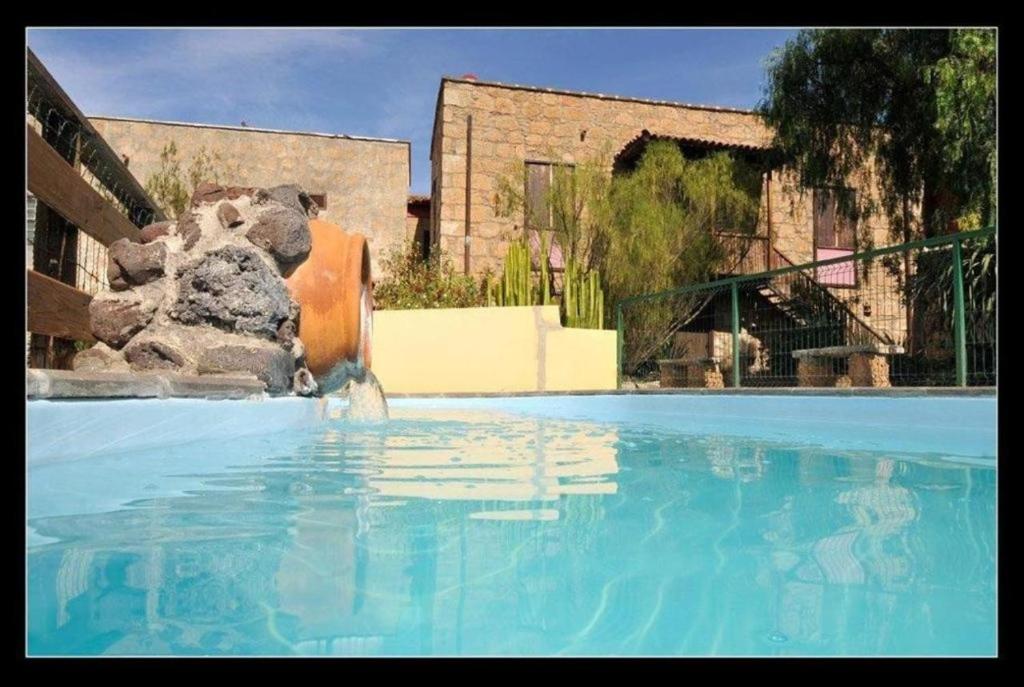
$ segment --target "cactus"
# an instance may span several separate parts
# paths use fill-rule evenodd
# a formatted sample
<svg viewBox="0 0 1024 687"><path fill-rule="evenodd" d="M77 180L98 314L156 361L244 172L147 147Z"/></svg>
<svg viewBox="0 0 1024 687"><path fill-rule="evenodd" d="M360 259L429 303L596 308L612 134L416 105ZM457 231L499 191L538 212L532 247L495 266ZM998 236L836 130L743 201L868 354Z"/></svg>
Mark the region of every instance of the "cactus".
<svg viewBox="0 0 1024 687"><path fill-rule="evenodd" d="M551 305L555 302L551 294L548 261L550 243L546 236L541 237L540 283L535 287L531 285L530 249L524 240L516 240L509 245L500 280L494 281L487 277L484 285L488 306ZM563 278L564 288L561 301L563 321L567 327L599 329L603 327L604 298L598 271L583 271L577 262L571 259L566 262Z"/></svg>
<svg viewBox="0 0 1024 687"><path fill-rule="evenodd" d="M604 296L600 284L599 272L595 270L584 272L574 260L570 259L566 264L562 302L565 323L567 327L601 329L603 325Z"/></svg>
<svg viewBox="0 0 1024 687"><path fill-rule="evenodd" d="M540 305L548 305L552 304L552 299L550 289L549 261L550 247L550 242L546 235L541 235L540 282Z"/></svg>
<svg viewBox="0 0 1024 687"><path fill-rule="evenodd" d="M514 241L509 246L504 263L500 282L494 283L488 280L486 285L488 305L507 306L529 305L534 302L535 296L530 283L530 265L529 250L524 241Z"/></svg>

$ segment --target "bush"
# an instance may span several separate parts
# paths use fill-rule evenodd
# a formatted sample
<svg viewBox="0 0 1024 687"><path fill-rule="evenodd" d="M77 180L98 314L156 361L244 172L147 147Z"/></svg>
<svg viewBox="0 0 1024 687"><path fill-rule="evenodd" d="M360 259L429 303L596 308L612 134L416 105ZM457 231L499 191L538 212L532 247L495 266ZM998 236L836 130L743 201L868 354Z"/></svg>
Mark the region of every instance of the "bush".
<svg viewBox="0 0 1024 687"><path fill-rule="evenodd" d="M395 245L381 257L381 266L387 276L374 286L374 302L378 309L414 309L475 307L485 305L483 290L473 277L456 273L450 261L443 259L435 253L427 260L422 259L422 248L417 242L409 245Z"/></svg>

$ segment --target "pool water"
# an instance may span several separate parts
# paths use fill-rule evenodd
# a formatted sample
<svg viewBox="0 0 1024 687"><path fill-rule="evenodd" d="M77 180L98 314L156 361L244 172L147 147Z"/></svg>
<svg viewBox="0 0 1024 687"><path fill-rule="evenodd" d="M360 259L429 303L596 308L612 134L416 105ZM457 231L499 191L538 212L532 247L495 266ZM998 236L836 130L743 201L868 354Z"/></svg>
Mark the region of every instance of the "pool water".
<svg viewBox="0 0 1024 687"><path fill-rule="evenodd" d="M756 418L731 434L723 421L703 421L650 397L612 401L553 399L394 402L386 425L355 425L337 417L310 429L28 464L28 651L30 655L723 655L992 655L996 653L996 482L994 399L953 401L934 412L951 417L940 445L913 421L894 417L888 430L850 419L877 399L849 399L836 406L831 431L818 419ZM821 438L847 434L840 449ZM809 400L814 408L844 399ZM919 452L905 435L919 432Z"/></svg>

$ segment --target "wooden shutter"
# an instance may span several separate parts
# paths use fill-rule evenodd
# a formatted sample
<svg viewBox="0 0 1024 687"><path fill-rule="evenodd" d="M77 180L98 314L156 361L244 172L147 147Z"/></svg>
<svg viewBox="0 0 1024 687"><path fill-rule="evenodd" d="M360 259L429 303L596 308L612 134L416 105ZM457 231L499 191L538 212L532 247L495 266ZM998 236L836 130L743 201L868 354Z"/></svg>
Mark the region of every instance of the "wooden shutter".
<svg viewBox="0 0 1024 687"><path fill-rule="evenodd" d="M526 220L528 228L539 229L550 229L551 215L549 203L549 198L551 182L551 165L544 163L536 163L528 162L526 166L527 173L526 186Z"/></svg>
<svg viewBox="0 0 1024 687"><path fill-rule="evenodd" d="M813 196L814 213L813 218L813 227L815 238L815 246L823 248L836 248L836 199L830 191L825 189L814 189Z"/></svg>

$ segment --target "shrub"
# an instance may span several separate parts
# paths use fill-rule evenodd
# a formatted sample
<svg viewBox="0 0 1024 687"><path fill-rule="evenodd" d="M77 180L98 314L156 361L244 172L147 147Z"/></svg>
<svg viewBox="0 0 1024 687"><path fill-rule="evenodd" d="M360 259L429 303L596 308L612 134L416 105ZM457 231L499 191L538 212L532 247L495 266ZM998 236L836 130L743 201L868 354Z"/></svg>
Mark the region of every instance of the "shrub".
<svg viewBox="0 0 1024 687"><path fill-rule="evenodd" d="M456 273L450 261L442 258L435 253L427 260L422 259L422 247L417 243L406 245L395 245L381 257L382 270L387 276L376 284L374 290L374 302L378 309L415 309L475 307L485 305L483 291L473 277Z"/></svg>

